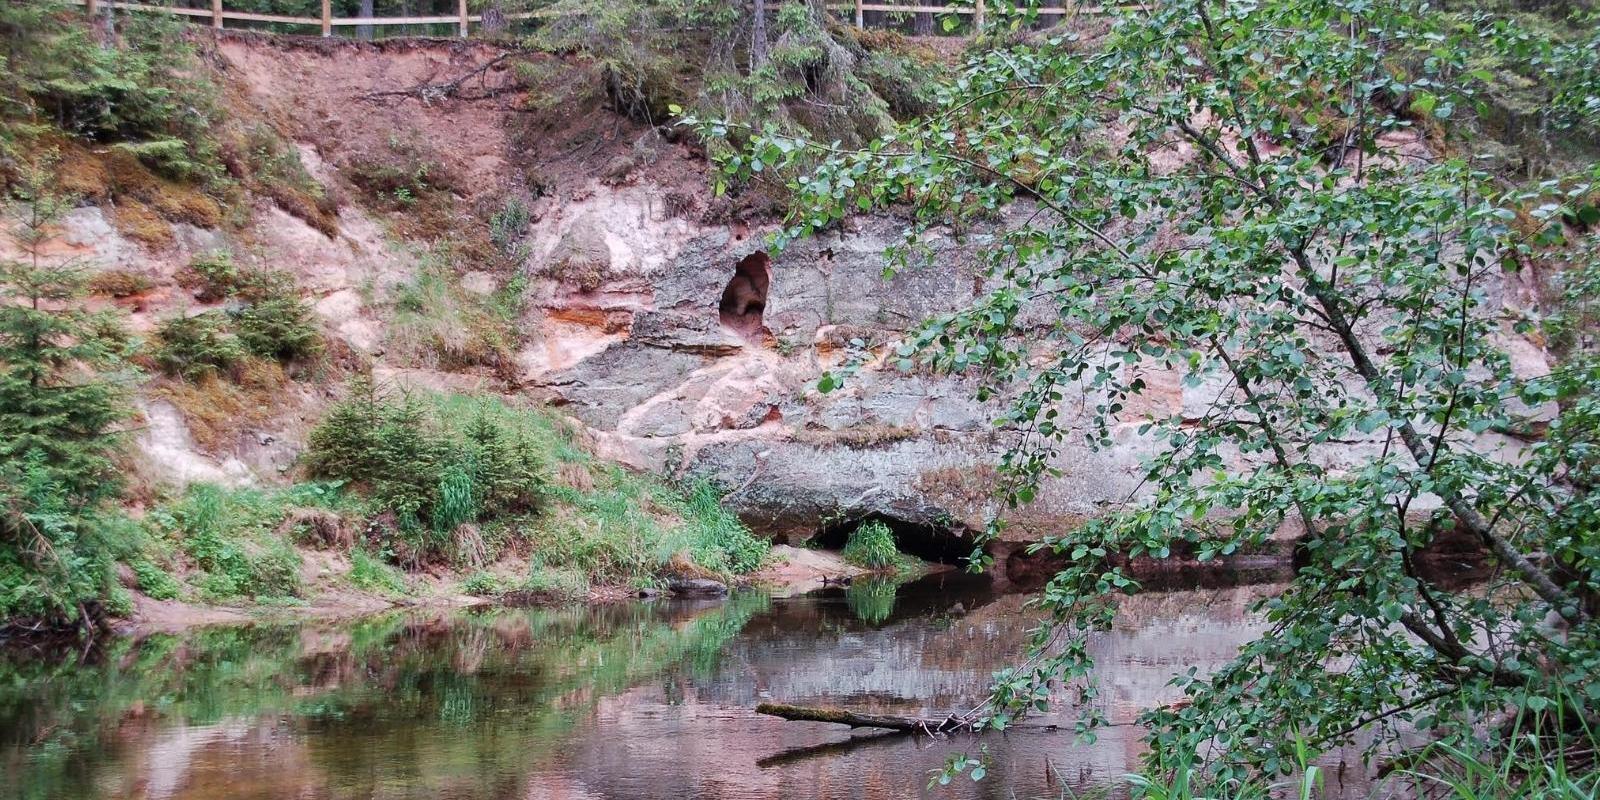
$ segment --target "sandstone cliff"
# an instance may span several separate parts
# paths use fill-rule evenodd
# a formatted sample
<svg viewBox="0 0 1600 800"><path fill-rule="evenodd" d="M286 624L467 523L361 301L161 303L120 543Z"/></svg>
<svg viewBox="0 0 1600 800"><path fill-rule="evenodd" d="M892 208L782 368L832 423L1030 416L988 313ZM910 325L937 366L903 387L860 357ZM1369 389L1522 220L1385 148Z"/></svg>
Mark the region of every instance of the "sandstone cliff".
<svg viewBox="0 0 1600 800"><path fill-rule="evenodd" d="M244 261L290 270L321 316L342 370L369 367L381 378L428 387L530 394L554 404L588 429L598 453L637 468L709 478L727 492L726 503L757 531L794 544L820 535L826 544L863 519L880 518L902 528L902 545L922 556L952 561L970 548L964 537L997 513L995 464L1017 435L992 423L1001 406L979 401L970 378L900 370L883 356L890 345L924 317L962 307L986 290L968 238L948 230L928 241L932 265L884 278L885 252L905 226L891 217L865 217L769 257L766 244L776 220L708 193L703 155L668 131L649 128L605 108L603 95L570 89L583 70L568 59L528 56L544 77L502 64L494 47L453 43L313 43L229 35L209 49L232 98L291 140L306 171L342 201L330 230L319 229L267 197L254 198L247 222L213 229L172 222L170 236L138 239L116 225L111 206L86 206L70 216L64 242L100 267L147 276L154 288L116 299L142 331L173 310L199 308L175 286L180 272L197 254L228 248ZM305 434L331 395L331 375L296 374L249 397L225 420L210 419L157 383L145 388L141 441L150 481L275 481L292 471ZM1121 413L1109 447L1075 446L1057 457L1058 469L1031 506L1011 513L1008 538L1020 543L1079 522L1137 494L1148 445L1137 429L1149 415L1199 415L1220 391L1216 381L1186 382L1175 372L1145 376L1151 391ZM430 167L426 197L372 197L372 173L399 158ZM471 305L505 301L520 309L508 342L480 346L466 341ZM867 363L841 391L819 393L818 376L849 358ZM477 76L471 97L431 95L426 88L463 73ZM1346 441L1328 450L1332 463L1360 463L1379 443ZM1528 374L1547 370L1543 351L1518 339L1511 348ZM1534 288L1507 279L1496 305L1531 306ZM449 239L453 265L436 270L430 245ZM426 330L410 318L431 315Z"/></svg>

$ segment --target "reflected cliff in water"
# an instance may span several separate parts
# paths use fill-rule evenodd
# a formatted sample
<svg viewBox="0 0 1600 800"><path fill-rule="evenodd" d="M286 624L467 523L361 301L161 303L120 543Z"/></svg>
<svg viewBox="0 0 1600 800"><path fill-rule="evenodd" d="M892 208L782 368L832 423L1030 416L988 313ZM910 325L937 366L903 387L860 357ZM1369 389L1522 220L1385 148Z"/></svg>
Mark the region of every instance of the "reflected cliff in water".
<svg viewBox="0 0 1600 800"><path fill-rule="evenodd" d="M672 798L1052 798L1113 782L1137 763L1140 731L1127 725L1106 729L1093 745L1077 744L1068 732L1018 731L977 742L880 735L756 716L751 709L765 699L911 713L940 713L976 702L992 672L1023 652L1033 622L1022 595L996 595L985 582L948 574L901 586L862 583L789 599L742 592L719 604L659 603L564 609L502 609L445 615L399 614L345 624L260 625L111 641L88 653L40 648L0 652L0 796L36 798ZM1245 607L1271 586L1151 593L1128 602L1116 628L1096 638L1106 709L1114 723L1130 723L1140 708L1175 696L1166 683L1176 671L1221 663L1258 628ZM989 753L991 779L928 790L928 774L956 749Z"/></svg>

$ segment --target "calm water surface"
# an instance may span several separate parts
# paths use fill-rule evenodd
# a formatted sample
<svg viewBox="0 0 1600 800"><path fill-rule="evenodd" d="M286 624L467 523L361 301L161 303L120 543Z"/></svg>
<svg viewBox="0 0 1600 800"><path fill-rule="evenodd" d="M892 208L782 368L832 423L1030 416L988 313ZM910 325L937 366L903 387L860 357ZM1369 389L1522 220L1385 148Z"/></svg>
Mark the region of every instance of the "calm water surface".
<svg viewBox="0 0 1600 800"><path fill-rule="evenodd" d="M352 623L263 624L114 640L87 654L46 648L0 650L0 798L490 798L652 800L699 798L1059 798L1109 784L1135 766L1140 750L1138 728L1112 727L1087 746L1068 733L1021 731L975 740L886 736L757 716L751 709L764 699L929 715L969 706L982 695L989 674L1023 652L1032 622L1021 595L997 595L982 581L948 574L897 587L865 584L783 599L747 592L717 603L660 602L573 609L502 609L445 614L399 613ZM1141 708L1174 696L1166 681L1189 665L1217 665L1258 628L1244 609L1270 586L1151 593L1128 602L1117 628L1096 639L1105 709L1115 723L1129 723ZM928 773L955 751L987 752L990 779L928 789Z"/></svg>

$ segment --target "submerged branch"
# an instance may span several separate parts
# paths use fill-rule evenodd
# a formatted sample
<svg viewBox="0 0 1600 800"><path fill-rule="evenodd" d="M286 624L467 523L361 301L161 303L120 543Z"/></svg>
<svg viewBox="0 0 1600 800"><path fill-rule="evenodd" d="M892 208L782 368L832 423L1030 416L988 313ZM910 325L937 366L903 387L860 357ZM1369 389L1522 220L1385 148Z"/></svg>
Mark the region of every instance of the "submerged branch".
<svg viewBox="0 0 1600 800"><path fill-rule="evenodd" d="M913 733L917 732L938 733L973 730L973 720L952 714L942 718L932 718L870 714L860 714L841 709L821 707L806 707L775 703L761 703L756 708L757 713L777 717L791 721L803 721L822 722L847 725L853 728L873 728Z"/></svg>

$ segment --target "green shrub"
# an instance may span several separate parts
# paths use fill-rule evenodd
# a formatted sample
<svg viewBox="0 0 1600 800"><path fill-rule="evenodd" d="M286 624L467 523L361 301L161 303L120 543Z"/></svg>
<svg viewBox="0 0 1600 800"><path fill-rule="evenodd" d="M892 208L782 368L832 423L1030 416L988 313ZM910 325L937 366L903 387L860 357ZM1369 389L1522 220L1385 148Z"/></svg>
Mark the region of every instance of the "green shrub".
<svg viewBox="0 0 1600 800"><path fill-rule="evenodd" d="M391 566L361 549L351 552L351 565L348 575L349 582L358 589L378 592L390 595L403 595L407 593L407 588L403 577Z"/></svg>
<svg viewBox="0 0 1600 800"><path fill-rule="evenodd" d="M311 306L299 297L291 295L278 295L265 298L245 306L235 314L234 319L240 343L252 354L281 361L310 357L320 351L321 338Z"/></svg>
<svg viewBox="0 0 1600 800"><path fill-rule="evenodd" d="M37 623L70 625L92 620L97 602L107 611L117 612L110 604L116 585L113 559L130 550L114 514L76 511L70 505L72 497L50 481L41 459L31 458L16 483L8 484L5 470L0 470L0 555L0 621L22 620Z"/></svg>
<svg viewBox="0 0 1600 800"><path fill-rule="evenodd" d="M236 580L234 575L224 572L209 572L202 575L196 582L196 588L201 596L209 600L224 600L236 597L242 594L239 584Z"/></svg>
<svg viewBox="0 0 1600 800"><path fill-rule="evenodd" d="M187 269L178 275L179 284L192 292L197 300L207 303L218 302L234 294L240 286L240 271L229 252L220 250L194 256Z"/></svg>
<svg viewBox="0 0 1600 800"><path fill-rule="evenodd" d="M902 558L895 545L893 533L885 524L879 521L871 521L862 525L852 532L842 552L843 558L850 563L869 569L879 570L897 567Z"/></svg>
<svg viewBox="0 0 1600 800"><path fill-rule="evenodd" d="M237 336L232 333L227 316L213 311L190 316L180 313L161 322L156 329L151 356L161 370L187 380L198 380L205 377L231 374L249 354Z"/></svg>
<svg viewBox="0 0 1600 800"><path fill-rule="evenodd" d="M157 600L171 600L177 598L181 592L182 586L170 573L148 560L140 559L132 562L130 566L136 577L138 588L146 595Z"/></svg>
<svg viewBox="0 0 1600 800"><path fill-rule="evenodd" d="M215 600L239 596L260 597L292 597L300 595L300 555L286 542L272 533L285 512L284 495L270 494L256 490L226 490L210 484L193 485L177 503L152 513L152 523L168 530L182 549L205 574L195 583L203 595Z"/></svg>
<svg viewBox="0 0 1600 800"><path fill-rule="evenodd" d="M399 542L384 543L405 560L435 559L447 555L448 534L461 524L491 517L531 513L537 508L547 469L542 447L536 443L528 412L520 412L497 400L408 395L379 390L366 378L353 380L345 400L337 404L309 436L307 464L313 474L350 481L368 493L375 512L394 514Z"/></svg>
<svg viewBox="0 0 1600 800"><path fill-rule="evenodd" d="M134 599L132 593L120 584L113 584L108 587L103 601L105 613L111 617L124 618L130 616L134 610Z"/></svg>
<svg viewBox="0 0 1600 800"><path fill-rule="evenodd" d="M255 597L299 597L301 589L300 569L302 562L300 555L287 543L280 540L273 540L260 550L250 555L250 577L247 587L247 593Z"/></svg>
<svg viewBox="0 0 1600 800"><path fill-rule="evenodd" d="M586 596L590 589L590 582L584 574L575 570L544 567L533 568L528 577L517 589L531 594L548 595L566 599L577 599Z"/></svg>
<svg viewBox="0 0 1600 800"><path fill-rule="evenodd" d="M649 477L616 467L598 468L572 440L570 431L546 415L489 398L381 391L360 377L309 436L306 462L311 474L348 481L369 500L369 541L387 557L406 565L430 560L480 564L514 539L527 542L536 571L583 575L586 582L623 585L653 580L667 571L701 571L727 576L750 572L763 565L770 546L721 507L716 489L700 482L674 490ZM554 464L563 464L564 483L551 485L546 472ZM466 523L477 523L479 536L462 536Z"/></svg>
<svg viewBox="0 0 1600 800"><path fill-rule="evenodd" d="M502 589L500 580L495 576L486 572L477 572L462 581L459 588L462 594L477 596L491 596L499 594Z"/></svg>
<svg viewBox="0 0 1600 800"><path fill-rule="evenodd" d="M320 351L321 339L314 312L309 304L299 296L292 276L283 271L239 268L227 251L216 251L195 258L179 280L202 302L215 302L226 299L238 300L238 305L227 313L226 326L217 315L208 322L212 339L220 339L230 332L229 343L236 339L234 350L280 361L312 356ZM186 341L180 350L205 349L206 342ZM196 332L174 331L178 335L196 339ZM181 371L174 372L188 378L199 377Z"/></svg>

